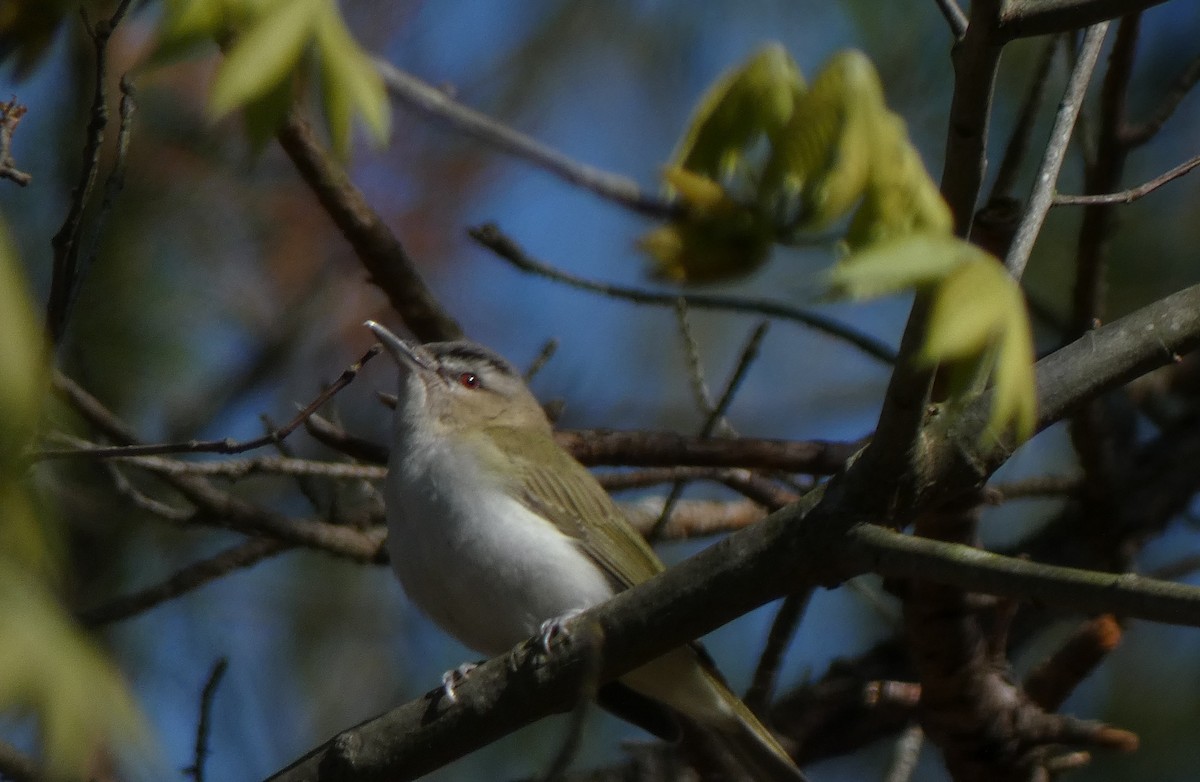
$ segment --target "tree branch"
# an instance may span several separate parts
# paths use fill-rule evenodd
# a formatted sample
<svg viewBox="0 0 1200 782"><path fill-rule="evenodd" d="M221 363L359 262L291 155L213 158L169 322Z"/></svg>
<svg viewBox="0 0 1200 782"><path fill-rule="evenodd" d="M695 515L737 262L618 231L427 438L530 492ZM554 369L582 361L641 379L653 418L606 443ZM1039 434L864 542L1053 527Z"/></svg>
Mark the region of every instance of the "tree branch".
<svg viewBox="0 0 1200 782"><path fill-rule="evenodd" d="M1165 0L1004 0L999 18L998 31L1005 41L1026 37L1071 31L1137 12L1165 2Z"/></svg>
<svg viewBox="0 0 1200 782"><path fill-rule="evenodd" d="M457 339L463 336L462 328L444 309L425 284L401 242L371 207L346 173L319 143L310 125L293 112L278 133L278 141L293 162L301 176L351 245L370 276L371 281L384 292L393 308L416 337L422 341Z"/></svg>
<svg viewBox="0 0 1200 782"><path fill-rule="evenodd" d="M495 225L490 223L468 230L471 237L517 268L579 289L638 304L668 307L676 307L681 299L692 309L707 309L752 314L794 321L849 343L882 362L893 363L896 355L892 349L873 337L823 315L774 301L723 295L684 293L663 293L590 281L553 268L530 257Z"/></svg>

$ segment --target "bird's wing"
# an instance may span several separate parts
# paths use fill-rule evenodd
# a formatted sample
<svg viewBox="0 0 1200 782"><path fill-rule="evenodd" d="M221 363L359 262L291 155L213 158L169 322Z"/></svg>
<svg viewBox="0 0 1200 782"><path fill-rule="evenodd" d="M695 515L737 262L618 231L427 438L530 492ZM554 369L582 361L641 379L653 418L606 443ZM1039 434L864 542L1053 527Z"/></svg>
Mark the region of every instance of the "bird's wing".
<svg viewBox="0 0 1200 782"><path fill-rule="evenodd" d="M601 567L618 588L623 589L646 580L664 569L663 564L588 470L576 461L549 438L537 438L535 443L524 437L519 448L502 448L514 469L510 471L516 481L515 494L526 507L550 520L561 532L578 541L581 549ZM508 431L500 427L489 433L498 440L507 439ZM584 525L580 520L586 517L596 522Z"/></svg>

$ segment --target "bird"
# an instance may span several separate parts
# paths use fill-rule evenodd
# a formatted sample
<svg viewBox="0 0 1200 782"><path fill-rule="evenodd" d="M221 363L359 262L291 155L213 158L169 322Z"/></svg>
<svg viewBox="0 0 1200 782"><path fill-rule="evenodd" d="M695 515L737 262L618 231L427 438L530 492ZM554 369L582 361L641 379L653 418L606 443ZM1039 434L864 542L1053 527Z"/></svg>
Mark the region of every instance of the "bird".
<svg viewBox="0 0 1200 782"><path fill-rule="evenodd" d="M665 566L591 473L555 442L550 421L518 371L490 349L469 341L409 343L374 321L365 322L400 369L384 500L390 563L407 596L443 630L474 651L496 657L529 638L553 632L563 620L661 572ZM677 721L713 739L737 779L777 782L807 780L778 741L728 687L697 643L673 650L621 677L611 703L637 706L648 701L665 707Z"/></svg>

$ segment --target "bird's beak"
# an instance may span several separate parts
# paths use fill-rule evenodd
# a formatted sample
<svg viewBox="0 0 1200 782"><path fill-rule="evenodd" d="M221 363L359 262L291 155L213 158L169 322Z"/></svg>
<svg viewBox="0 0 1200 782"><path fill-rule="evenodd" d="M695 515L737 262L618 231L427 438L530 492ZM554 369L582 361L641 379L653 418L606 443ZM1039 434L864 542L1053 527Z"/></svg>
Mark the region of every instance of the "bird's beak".
<svg viewBox="0 0 1200 782"><path fill-rule="evenodd" d="M385 327L375 321L369 320L363 324L374 333L388 353L401 365L419 368L429 371L433 369L429 360L418 347L410 344L397 336Z"/></svg>

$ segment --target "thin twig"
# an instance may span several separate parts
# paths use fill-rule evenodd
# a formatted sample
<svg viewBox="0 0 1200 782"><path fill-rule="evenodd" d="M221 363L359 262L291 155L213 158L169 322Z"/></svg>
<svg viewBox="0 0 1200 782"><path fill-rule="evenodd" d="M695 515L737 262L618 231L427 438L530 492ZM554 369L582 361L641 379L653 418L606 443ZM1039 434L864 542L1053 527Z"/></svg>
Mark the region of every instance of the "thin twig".
<svg viewBox="0 0 1200 782"><path fill-rule="evenodd" d="M541 348L537 356L533 360L524 374L524 380L528 383L537 375L552 358L559 348L559 341L555 338L551 338L546 341Z"/></svg>
<svg viewBox="0 0 1200 782"><path fill-rule="evenodd" d="M398 100L428 115L444 121L459 130L505 153L521 158L569 182L640 213L654 217L666 218L679 215L680 210L677 206L656 196L645 193L632 179L583 164L515 130L476 110L457 102L443 91L377 58L375 65L392 95Z"/></svg>
<svg viewBox="0 0 1200 782"><path fill-rule="evenodd" d="M826 316L770 300L711 294L679 293L660 292L590 281L549 266L529 256L494 224L489 223L467 231L471 237L520 270L580 289L643 305L674 307L679 299L683 298L691 308L745 313L794 321L852 344L868 355L886 364L894 364L896 355L892 348L875 338Z"/></svg>
<svg viewBox="0 0 1200 782"><path fill-rule="evenodd" d="M228 667L228 659L222 656L215 664L211 671L201 694L200 708L195 747L194 761L193 765L183 770L184 774L191 777L196 782L204 782L204 766L208 753L209 736L211 731L211 714L212 704L221 681Z"/></svg>
<svg viewBox="0 0 1200 782"><path fill-rule="evenodd" d="M1045 41L1034 68L1027 91L1023 100L999 166L988 202L1009 194L1028 149L1031 132L1044 96L1047 80L1060 39L1057 35Z"/></svg>
<svg viewBox="0 0 1200 782"><path fill-rule="evenodd" d="M176 507L148 496L132 485L114 461L108 461L103 463L108 471L118 494L127 498L139 509L173 522L182 522L194 515L192 510Z"/></svg>
<svg viewBox="0 0 1200 782"><path fill-rule="evenodd" d="M988 487L985 495L988 503L999 504L1015 499L1056 497L1060 498L1078 492L1083 486L1082 478L1076 477L1046 476L995 484Z"/></svg>
<svg viewBox="0 0 1200 782"><path fill-rule="evenodd" d="M302 409L283 427L251 440L237 441L230 438L219 440L199 441L195 440L186 442L108 446L72 449L46 449L34 452L30 457L33 461L77 457L106 458L182 453L209 453L236 454L262 447L278 442L289 435L335 395L352 382L364 365L380 352L381 348L376 344L367 350L360 359L343 371L339 378Z"/></svg>
<svg viewBox="0 0 1200 782"><path fill-rule="evenodd" d="M21 119L25 114L27 110L25 106L17 103L15 97L7 103L0 103L0 178L8 179L23 187L29 184L32 180L32 175L19 169L11 153L12 138Z"/></svg>
<svg viewBox="0 0 1200 782"><path fill-rule="evenodd" d="M94 228L90 243L91 248L85 261L76 271L76 287L81 284L87 273L94 266L110 213L118 195L123 190L128 163L128 156L132 130L132 121L136 108L135 97L136 91L126 74L120 81L121 99L119 103L119 122L115 155L113 163L105 179L100 206L93 221Z"/></svg>
<svg viewBox="0 0 1200 782"><path fill-rule="evenodd" d="M1200 56L1197 56L1185 69L1149 119L1137 126L1123 126L1120 136L1121 141L1130 148L1142 145L1152 139L1169 119L1200 78Z"/></svg>
<svg viewBox="0 0 1200 782"><path fill-rule="evenodd" d="M737 364L724 389L720 398L710 412L699 433L700 439L709 439L719 422L727 411L749 368L757 357L761 343L769 327L769 321L763 321L756 326L741 353ZM655 540L667 522L674 507L686 485L686 481L680 480L675 482L664 504L661 514L647 537L651 541Z"/></svg>
<svg viewBox="0 0 1200 782"><path fill-rule="evenodd" d="M769 632L750 685L743 700L751 710L760 715L766 714L774 695L783 658L792 640L809 603L813 590L809 588L785 597L778 610Z"/></svg>
<svg viewBox="0 0 1200 782"><path fill-rule="evenodd" d="M255 538L229 548L209 558L187 565L160 583L132 593L114 598L105 603L78 612L77 619L86 626L98 627L134 617L238 570L246 569L266 559L293 548L292 544L282 540L270 538Z"/></svg>
<svg viewBox="0 0 1200 782"><path fill-rule="evenodd" d="M313 476L341 480L356 480L379 481L386 477L386 469L380 466L351 464L340 462L328 462L286 457L262 457L251 459L193 462L154 456L120 456L114 459L152 472L173 475L218 476L237 480L254 474L272 474L298 477Z"/></svg>
<svg viewBox="0 0 1200 782"><path fill-rule="evenodd" d="M110 38L130 6L133 0L121 0L110 17L97 22L94 27L88 24L86 10L80 9L95 49L95 67L93 97L82 157L83 163L67 214L61 227L51 241L54 257L50 292L47 305L47 326L53 343L57 345L61 341L77 283L83 214L95 183L100 163L100 150L108 120L106 80L107 76L107 48Z"/></svg>
<svg viewBox="0 0 1200 782"><path fill-rule="evenodd" d="M689 387L693 394L694 400L703 416L711 415L714 405L704 374L698 343L692 330L686 300L679 297L676 301L675 312L679 333L683 342L685 362L688 370Z"/></svg>
<svg viewBox="0 0 1200 782"><path fill-rule="evenodd" d="M968 25L968 18L956 1L957 0L935 0L936 3L947 23L955 40L960 40L966 32Z"/></svg>
<svg viewBox="0 0 1200 782"><path fill-rule="evenodd" d="M1102 47L1108 27L1108 22L1102 22L1091 27L1086 31L1078 62L1072 72L1053 127L1042 164L1038 172L1026 212L1016 233L1005 263L1011 274L1018 279L1022 276L1034 244L1053 201L1055 187L1084 97Z"/></svg>
<svg viewBox="0 0 1200 782"><path fill-rule="evenodd" d="M1070 205L1127 204L1142 198L1166 184L1187 174L1200 165L1200 156L1196 156L1164 173L1140 185L1114 193L1086 195L1054 195L1053 206Z"/></svg>

